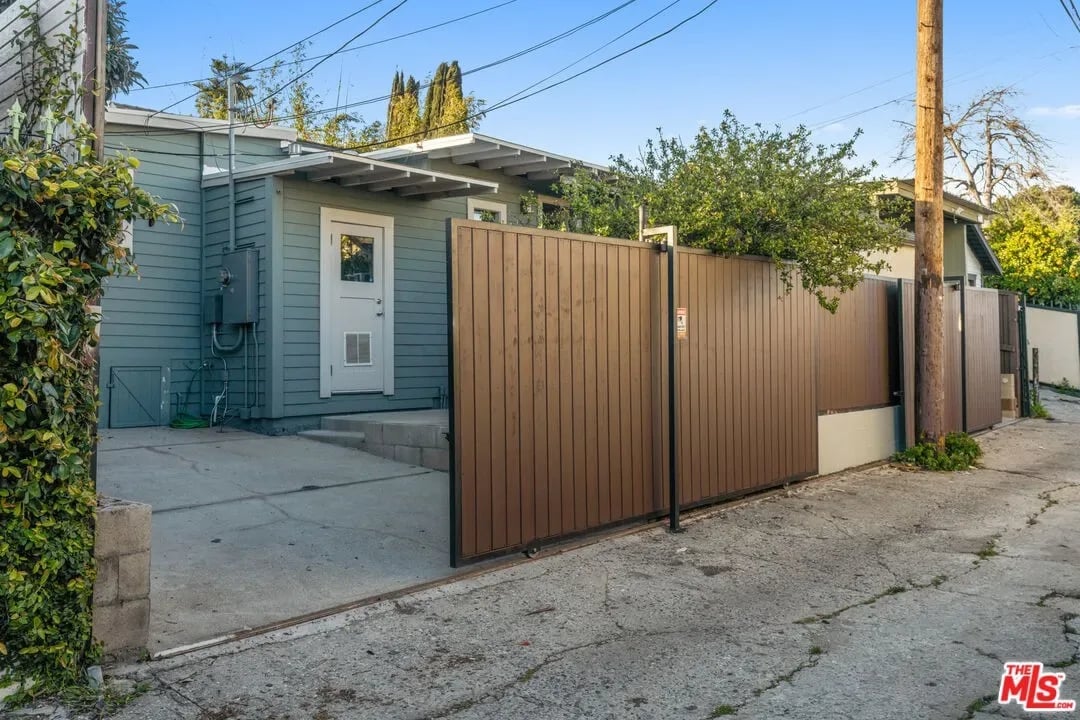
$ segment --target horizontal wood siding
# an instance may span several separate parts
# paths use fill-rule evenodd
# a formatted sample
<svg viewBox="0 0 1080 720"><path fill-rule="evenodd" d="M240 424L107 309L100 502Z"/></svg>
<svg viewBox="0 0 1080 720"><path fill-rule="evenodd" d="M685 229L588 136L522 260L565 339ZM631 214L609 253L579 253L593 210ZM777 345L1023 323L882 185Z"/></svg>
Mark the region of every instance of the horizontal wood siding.
<svg viewBox="0 0 1080 720"><path fill-rule="evenodd" d="M818 331L816 377L818 392L818 413L841 412L886 406L898 402L893 392L899 389L899 350L896 329L896 283L890 279L866 278L853 290L840 296L838 309L834 314L818 306Z"/></svg>
<svg viewBox="0 0 1080 720"><path fill-rule="evenodd" d="M660 304L659 253L650 245L457 220L451 230L454 366L455 542L459 558L475 558L656 513L665 509L664 465L653 441L661 436L663 414L659 392L660 333L655 330Z"/></svg>
<svg viewBox="0 0 1080 720"><path fill-rule="evenodd" d="M507 175L499 171L484 170L470 165L459 165L448 159L440 159L429 162L432 170L498 183L499 187L498 192L476 196L477 199L501 203L507 206L507 224L519 226L536 226L535 218L524 215L521 211L521 198L531 188L524 178ZM467 198L459 198L456 202L461 206L456 216L466 218ZM549 184L543 183L533 188L550 193Z"/></svg>
<svg viewBox="0 0 1080 720"><path fill-rule="evenodd" d="M175 413L177 403L183 403L190 382L199 365L201 290L199 274L201 231L199 143L195 134L179 134L166 137L144 136L128 145L128 150L141 161L134 179L138 185L165 202L175 204L182 219L179 223L157 223L152 227L142 220L134 225L133 256L138 268L138 276L113 278L107 281L103 302L102 337L100 351L102 394L102 423L107 421L111 367L164 367L171 368L170 409ZM117 148L111 138L107 138L106 148ZM197 407L189 407L186 412L197 413Z"/></svg>
<svg viewBox="0 0 1080 720"><path fill-rule="evenodd" d="M271 348L266 328L269 317L269 258L271 195L272 180L267 177L237 183L235 189L236 227L236 250L253 249L258 252L258 286L259 312L254 337L248 332L247 357L243 348L224 356L225 362L213 356L209 349L212 339L207 325L200 324L206 354L213 366L207 377L203 402L203 412L209 412L213 404L213 396L221 391L225 364L229 367L229 409L241 411L241 417L264 415L267 402L265 382ZM204 298L219 293L219 274L223 253L227 252L229 239L228 188L223 186L206 189L206 267L202 278ZM237 328L226 325L219 340L222 345L230 346L238 339ZM258 378L255 372L256 337L260 356ZM248 381L245 407L245 361Z"/></svg>
<svg viewBox="0 0 1080 720"><path fill-rule="evenodd" d="M297 416L434 407L448 390L446 276L446 219L464 216L464 200L459 198L430 201L406 200L389 193L373 193L345 189L333 184L286 179L283 183L283 255L284 271L283 348L284 415ZM320 208L333 207L394 217L395 391L392 397L378 393L336 395L327 399L319 398L319 334Z"/></svg>
<svg viewBox="0 0 1080 720"><path fill-rule="evenodd" d="M677 342L679 411L678 436L680 505L690 506L773 486L815 474L818 468L817 409L815 374L815 327L818 316L817 300L797 287L788 295L772 262L746 258L725 258L701 251L678 251L677 305L687 310L687 338Z"/></svg>

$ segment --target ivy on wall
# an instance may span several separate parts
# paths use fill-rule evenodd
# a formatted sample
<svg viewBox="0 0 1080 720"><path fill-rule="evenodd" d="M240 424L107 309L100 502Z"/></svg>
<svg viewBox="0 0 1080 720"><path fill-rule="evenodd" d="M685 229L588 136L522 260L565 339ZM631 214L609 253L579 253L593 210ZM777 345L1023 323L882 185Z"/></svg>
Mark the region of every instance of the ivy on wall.
<svg viewBox="0 0 1080 720"><path fill-rule="evenodd" d="M56 120L65 130L55 135L68 139L54 143L52 127L41 134L34 125L0 139L0 448L0 649L0 687L21 685L21 696L49 693L82 682L84 667L94 661L96 652L91 635L95 490L89 470L97 426L98 392L92 351L100 317L88 309L101 295L104 278L133 269L119 239L124 222L176 220L175 212L134 185L131 170L138 162L126 156L97 160L92 149L93 135L88 126L69 117ZM56 57L54 68L37 66L35 73L70 73L71 64L44 45L36 58ZM43 108L50 104L39 96L34 100ZM63 99L51 107L69 107Z"/></svg>

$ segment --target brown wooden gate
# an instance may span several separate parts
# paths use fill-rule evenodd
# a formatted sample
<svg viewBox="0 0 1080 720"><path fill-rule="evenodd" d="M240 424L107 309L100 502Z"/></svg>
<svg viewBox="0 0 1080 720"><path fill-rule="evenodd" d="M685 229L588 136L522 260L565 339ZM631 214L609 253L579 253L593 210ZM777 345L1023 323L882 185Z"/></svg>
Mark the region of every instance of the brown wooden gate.
<svg viewBox="0 0 1080 720"><path fill-rule="evenodd" d="M964 393L964 428L968 433L983 430L1001 422L1002 418L1001 395L1001 343L1000 322L1001 304L997 290L981 288L965 287L963 299Z"/></svg>
<svg viewBox="0 0 1080 720"><path fill-rule="evenodd" d="M1013 376L1014 409L1019 410L1021 387L1021 365L1019 320L1020 306L1020 298L1019 293L999 291L1000 362L1000 372L1004 375L1009 375Z"/></svg>
<svg viewBox="0 0 1080 720"><path fill-rule="evenodd" d="M661 403L661 256L652 244L456 220L450 226L449 258L451 323L452 563L476 559L664 512L667 496L661 441L666 413Z"/></svg>
<svg viewBox="0 0 1080 720"><path fill-rule="evenodd" d="M448 228L451 390L451 504L452 562L470 561L666 512L669 504L667 273L670 256L656 245L453 219ZM679 504L683 508L732 497L817 473L817 411L815 369L816 299L799 288L786 296L775 267L766 260L719 257L701 250L678 250L676 305L686 310L686 338L676 343Z"/></svg>
<svg viewBox="0 0 1080 720"><path fill-rule="evenodd" d="M945 427L948 432L974 432L1001 422L999 355L1002 340L999 331L1001 306L996 290L966 287L958 282L946 284L944 302L945 324ZM908 447L916 442L915 415L915 339L914 282L904 279L900 284L901 341L903 352L903 402L905 414L905 443Z"/></svg>
<svg viewBox="0 0 1080 720"><path fill-rule="evenodd" d="M961 432L964 428L964 357L962 333L963 323L963 284L947 284L945 288L944 300L945 364L945 395L944 418L946 432Z"/></svg>
<svg viewBox="0 0 1080 720"><path fill-rule="evenodd" d="M687 312L687 338L678 341L679 443L679 500L684 508L750 492L816 474L818 458L815 365L816 298L798 288L787 296L775 267L770 261L748 258L723 258L702 250L678 249L677 305Z"/></svg>

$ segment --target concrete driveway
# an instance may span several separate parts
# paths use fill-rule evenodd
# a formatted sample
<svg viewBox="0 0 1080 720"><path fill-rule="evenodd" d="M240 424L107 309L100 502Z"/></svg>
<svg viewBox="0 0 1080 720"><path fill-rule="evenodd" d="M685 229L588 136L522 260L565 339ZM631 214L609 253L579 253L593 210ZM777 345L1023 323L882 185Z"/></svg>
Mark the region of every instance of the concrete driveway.
<svg viewBox="0 0 1080 720"><path fill-rule="evenodd" d="M100 448L99 491L106 495L149 503L153 508L151 611L151 651L156 652L328 608L449 575L448 475L297 437L270 437L234 430L144 428L103 431Z"/></svg>
<svg viewBox="0 0 1080 720"><path fill-rule="evenodd" d="M149 682L151 690L117 715L124 720L311 718L346 720L369 718L689 718L824 718L960 720L1031 716L1014 705L1002 708L994 702L1004 660L1039 660L1066 674L1062 697L1080 700L1080 453L1080 405L1047 398L1046 405L1059 422L1025 421L983 436L985 468L955 474L913 473L886 466L813 481L696 518L680 536L656 528L556 554L266 637L121 671Z"/></svg>

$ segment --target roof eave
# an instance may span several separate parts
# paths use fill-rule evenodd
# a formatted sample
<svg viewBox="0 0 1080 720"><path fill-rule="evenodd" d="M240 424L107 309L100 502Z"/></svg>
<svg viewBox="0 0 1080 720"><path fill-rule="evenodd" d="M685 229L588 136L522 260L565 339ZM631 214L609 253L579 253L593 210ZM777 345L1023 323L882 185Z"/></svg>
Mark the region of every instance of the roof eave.
<svg viewBox="0 0 1080 720"><path fill-rule="evenodd" d="M496 193L500 187L498 183L394 163L358 155L328 151L296 155L277 161L247 167L236 171L232 176L234 182L261 177L298 175L310 183L330 182L343 187L372 192L390 191L401 197L424 200ZM218 187L228 184L230 175L226 170L205 174L201 183L204 188Z"/></svg>

